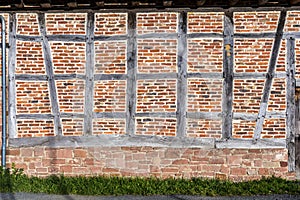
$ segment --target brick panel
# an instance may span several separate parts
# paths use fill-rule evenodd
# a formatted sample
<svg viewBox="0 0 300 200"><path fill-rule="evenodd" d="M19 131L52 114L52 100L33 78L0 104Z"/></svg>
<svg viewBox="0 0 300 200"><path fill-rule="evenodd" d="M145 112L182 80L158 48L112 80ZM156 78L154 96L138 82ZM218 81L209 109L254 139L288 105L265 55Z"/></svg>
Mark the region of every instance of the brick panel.
<svg viewBox="0 0 300 200"><path fill-rule="evenodd" d="M283 112L286 110L286 80L284 79L275 78L273 81L269 98L268 105L268 111Z"/></svg>
<svg viewBox="0 0 300 200"><path fill-rule="evenodd" d="M24 35L40 35L39 30L39 28L38 17L36 13L18 13L17 16L17 34Z"/></svg>
<svg viewBox="0 0 300 200"><path fill-rule="evenodd" d="M223 33L223 19L224 13L220 12L216 12L212 13L208 12L209 13L191 12L189 12L188 15L188 33L205 33L203 32L210 33Z"/></svg>
<svg viewBox="0 0 300 200"><path fill-rule="evenodd" d="M235 12L234 14L234 18L235 32L241 33L244 32L244 33L251 32L261 33L262 32L276 32L276 30L279 18L280 12L276 11L272 12Z"/></svg>
<svg viewBox="0 0 300 200"><path fill-rule="evenodd" d="M50 42L54 68L54 73L59 74L85 74L86 57L85 56L86 49L85 48L85 43L63 42Z"/></svg>
<svg viewBox="0 0 300 200"><path fill-rule="evenodd" d="M201 73L212 72L222 72L223 66L223 40L213 39L188 39L188 72L197 72Z"/></svg>
<svg viewBox="0 0 300 200"><path fill-rule="evenodd" d="M300 11L288 11L287 14L286 22L284 30L286 32L299 32L300 30Z"/></svg>
<svg viewBox="0 0 300 200"><path fill-rule="evenodd" d="M236 38L234 47L235 55L235 72L239 73L240 72L267 72L268 67L273 43L273 39L237 39Z"/></svg>
<svg viewBox="0 0 300 200"><path fill-rule="evenodd" d="M107 42L95 42L95 73L98 74L125 74L126 72L126 59L127 61L126 54L126 47L127 43L124 41L111 41Z"/></svg>
<svg viewBox="0 0 300 200"><path fill-rule="evenodd" d="M176 110L176 80L138 80L137 83L137 112L175 112Z"/></svg>
<svg viewBox="0 0 300 200"><path fill-rule="evenodd" d="M111 80L109 81L97 81L95 82L94 105L94 112L125 112L126 98L126 81L120 80L121 81L115 80Z"/></svg>
<svg viewBox="0 0 300 200"><path fill-rule="evenodd" d="M177 32L178 13L168 12L162 12L160 13L137 13L137 32L138 34L157 33L173 33Z"/></svg>
<svg viewBox="0 0 300 200"><path fill-rule="evenodd" d="M137 117L136 120L136 134L139 135L146 135L165 136L175 136L176 132L176 119L174 118L143 118Z"/></svg>
<svg viewBox="0 0 300 200"><path fill-rule="evenodd" d="M62 123L62 134L65 136L79 136L83 135L83 119L75 119L77 118L69 119L63 118L61 119Z"/></svg>
<svg viewBox="0 0 300 200"><path fill-rule="evenodd" d="M16 105L17 113L20 114L42 114L51 113L51 108L49 96L48 83L44 81L36 82L35 82L16 81Z"/></svg>
<svg viewBox="0 0 300 200"><path fill-rule="evenodd" d="M265 80L234 80L234 87L233 91L234 95L233 102L233 112L252 113L258 114L260 106L260 102L262 97L264 85Z"/></svg>
<svg viewBox="0 0 300 200"><path fill-rule="evenodd" d="M84 90L85 85L84 81L80 80L64 80L60 81L56 81L57 88L58 100L60 112L69 113L83 113L84 111L84 102L85 88Z"/></svg>
<svg viewBox="0 0 300 200"><path fill-rule="evenodd" d="M283 118L279 119L266 119L264 123L263 128L261 135L262 138L286 138L286 120Z"/></svg>
<svg viewBox="0 0 300 200"><path fill-rule="evenodd" d="M177 70L177 54L176 56L177 48L177 42L178 41L169 39L170 40L156 39L147 39L143 40L138 40L138 46L137 44L138 52L137 56L138 72L141 73L161 73L176 72Z"/></svg>
<svg viewBox="0 0 300 200"><path fill-rule="evenodd" d="M253 137L254 131L256 126L256 122L255 121L239 120L233 120L233 138L239 138L248 139L252 139Z"/></svg>
<svg viewBox="0 0 300 200"><path fill-rule="evenodd" d="M39 137L54 136L54 125L53 120L35 119L18 119L17 122L17 136L20 137Z"/></svg>
<svg viewBox="0 0 300 200"><path fill-rule="evenodd" d="M84 13L46 13L45 18L46 18L46 22L47 34L51 35L52 34L56 34L63 35L63 34L67 35L82 34L86 34L86 14Z"/></svg>
<svg viewBox="0 0 300 200"><path fill-rule="evenodd" d="M127 34L127 13L96 13L95 16L95 35L118 35Z"/></svg>
<svg viewBox="0 0 300 200"><path fill-rule="evenodd" d="M188 79L188 93L187 108L188 112L221 112L222 100L222 92L223 82L222 80L204 79Z"/></svg>
<svg viewBox="0 0 300 200"><path fill-rule="evenodd" d="M46 69L44 65L44 63L43 52L41 43L37 42L29 42L17 41L16 63L16 74L46 74Z"/></svg>
<svg viewBox="0 0 300 200"><path fill-rule="evenodd" d="M222 134L222 120L202 119L187 119L187 136L190 137L210 138L221 138Z"/></svg>
<svg viewBox="0 0 300 200"><path fill-rule="evenodd" d="M295 77L296 79L300 79L300 40L298 39L296 39L295 42L295 63L296 73Z"/></svg>
<svg viewBox="0 0 300 200"><path fill-rule="evenodd" d="M126 120L124 119L110 119L104 118L106 119L93 119L93 134L97 135L100 134L117 134L115 135L121 134L125 134L126 130Z"/></svg>

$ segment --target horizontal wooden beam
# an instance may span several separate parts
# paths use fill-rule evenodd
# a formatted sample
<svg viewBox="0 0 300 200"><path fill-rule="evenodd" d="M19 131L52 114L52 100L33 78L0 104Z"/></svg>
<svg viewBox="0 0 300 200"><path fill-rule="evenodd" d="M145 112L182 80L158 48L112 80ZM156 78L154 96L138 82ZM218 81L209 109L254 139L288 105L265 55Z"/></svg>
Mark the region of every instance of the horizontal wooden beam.
<svg viewBox="0 0 300 200"><path fill-rule="evenodd" d="M93 113L93 117L94 119L97 118L124 118L125 120L126 116L125 112L95 112L97 113Z"/></svg>
<svg viewBox="0 0 300 200"><path fill-rule="evenodd" d="M126 80L127 78L127 74L96 74L95 73L94 78L95 81L100 80Z"/></svg>
<svg viewBox="0 0 300 200"><path fill-rule="evenodd" d="M33 147L42 146L55 148L74 147L96 147L94 146L103 147L146 147L148 146L154 148L197 148L201 149L206 148L210 149L215 148L220 149L227 148L256 149L284 149L286 144L285 139L263 139L259 141L254 145L251 140L239 139L232 139L226 140L207 138L202 138L182 137L182 138L166 136L154 136L138 135L134 136L124 135L106 135L101 135L80 136L54 137L46 137L24 138L10 138L9 143L11 148L29 147Z"/></svg>
<svg viewBox="0 0 300 200"><path fill-rule="evenodd" d="M187 76L187 78L202 78L206 79L204 78L215 79L223 79L223 73L188 73Z"/></svg>
<svg viewBox="0 0 300 200"><path fill-rule="evenodd" d="M161 112L153 113L149 113L143 112L145 113L136 113L135 116L138 117L145 117L150 118L148 117L159 118L176 118L176 113L174 112Z"/></svg>
<svg viewBox="0 0 300 200"><path fill-rule="evenodd" d="M222 115L222 113L218 112L187 112L187 118L194 119L221 119ZM165 118L176 118L176 113L174 112L163 112L153 113L155 112L149 113L146 112L142 113L136 113L135 117L142 117ZM125 118L125 113L123 112L97 112L93 113L93 118ZM53 115L51 114L19 114L15 117L18 119L53 119ZM245 113L233 113L233 118L234 120L238 120L255 121L257 117L257 114ZM283 119L287 116L285 112L267 112L266 115L266 119ZM83 114L79 113L62 113L59 115L63 118L83 118L84 116Z"/></svg>
<svg viewBox="0 0 300 200"><path fill-rule="evenodd" d="M177 77L177 73L155 73L143 74L139 73L138 75L137 73L137 78L138 80L153 79L176 79Z"/></svg>
<svg viewBox="0 0 300 200"><path fill-rule="evenodd" d="M106 135L101 135L78 136L56 137L46 137L24 138L11 138L9 141L10 147L32 147L43 146L56 148L71 147L129 147L146 147L148 146L153 147L159 147L163 148L167 147L180 148L214 148L214 139L188 138L182 138L162 136L148 136L140 135L136 136L132 135Z"/></svg>
<svg viewBox="0 0 300 200"><path fill-rule="evenodd" d="M192 119L206 119L217 120L215 119L221 120L222 118L222 113L220 112L187 112L187 118Z"/></svg>
<svg viewBox="0 0 300 200"><path fill-rule="evenodd" d="M257 114L245 113L235 113L237 112L233 113L233 119L236 120L255 121L256 121L257 117ZM286 117L286 113L284 112L266 112L265 119L284 119Z"/></svg>
<svg viewBox="0 0 300 200"><path fill-rule="evenodd" d="M234 79L265 79L268 75L268 73L254 73L250 72L252 73L234 73ZM276 72L278 73L274 73L273 78L286 78L286 73L284 72Z"/></svg>
<svg viewBox="0 0 300 200"><path fill-rule="evenodd" d="M217 149L229 148L242 149L282 149L286 148L286 143L285 139L262 139L258 141L256 142L258 143L253 143L253 141L248 139L232 139L234 138L227 140L217 140L215 144Z"/></svg>
<svg viewBox="0 0 300 200"><path fill-rule="evenodd" d="M218 38L222 39L223 38L223 34L219 33L189 33L188 35L187 33L187 37L188 39L199 38Z"/></svg>

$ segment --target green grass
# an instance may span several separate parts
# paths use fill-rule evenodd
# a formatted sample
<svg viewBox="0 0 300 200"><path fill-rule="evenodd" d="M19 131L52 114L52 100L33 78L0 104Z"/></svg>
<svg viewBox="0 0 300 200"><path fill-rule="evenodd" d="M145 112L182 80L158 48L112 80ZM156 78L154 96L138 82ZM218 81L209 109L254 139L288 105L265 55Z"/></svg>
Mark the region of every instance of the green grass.
<svg viewBox="0 0 300 200"><path fill-rule="evenodd" d="M80 176L76 177L56 176L50 176L46 178L29 177L23 173L23 170L13 168L11 169L0 169L0 192L3 193L25 192L36 193L61 194L94 195L162 195L183 194L192 195L215 196L245 195L272 194L291 194L293 195L300 194L300 181L290 181L280 178L275 177L265 178L259 180L244 182L234 182L221 180L197 178L187 179L169 179L147 178L132 178L110 177L103 177L99 176L95 177L84 177Z"/></svg>

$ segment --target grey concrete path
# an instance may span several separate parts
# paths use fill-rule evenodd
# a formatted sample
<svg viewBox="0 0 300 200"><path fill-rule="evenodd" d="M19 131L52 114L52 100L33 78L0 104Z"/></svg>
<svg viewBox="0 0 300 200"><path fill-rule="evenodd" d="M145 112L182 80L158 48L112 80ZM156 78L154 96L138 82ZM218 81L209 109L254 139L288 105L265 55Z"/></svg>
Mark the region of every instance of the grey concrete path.
<svg viewBox="0 0 300 200"><path fill-rule="evenodd" d="M248 196L240 197L242 196L220 197L206 197L200 196L178 195L167 195L163 196L159 195L153 196L130 196L132 195L124 196L89 196L67 195L54 195L40 194L24 193L6 194L0 193L0 200L300 200L300 195L274 195Z"/></svg>

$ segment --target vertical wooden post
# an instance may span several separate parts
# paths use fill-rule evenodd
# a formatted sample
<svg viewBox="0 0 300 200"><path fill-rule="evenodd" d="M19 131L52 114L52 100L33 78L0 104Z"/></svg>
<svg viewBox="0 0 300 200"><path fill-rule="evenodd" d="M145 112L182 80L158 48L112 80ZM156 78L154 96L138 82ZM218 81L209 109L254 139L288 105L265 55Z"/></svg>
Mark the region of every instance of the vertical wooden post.
<svg viewBox="0 0 300 200"><path fill-rule="evenodd" d="M136 29L136 13L132 12L128 12L128 20L127 24L128 28L127 51L127 85L126 96L127 94L126 101L126 122L127 120L126 127L126 133L130 135L134 135L135 133L135 123L136 101L136 89L137 85L136 81L137 67L137 50Z"/></svg>
<svg viewBox="0 0 300 200"><path fill-rule="evenodd" d="M178 46L177 53L178 51L177 60L178 69L177 86L177 110L176 114L177 118L177 137L185 137L186 135L186 120L187 98L187 12L182 12L179 14L178 35Z"/></svg>
<svg viewBox="0 0 300 200"><path fill-rule="evenodd" d="M9 42L8 63L8 82L9 80L8 87L9 85L8 94L8 110L9 114L8 119L8 134L10 138L16 138L17 136L17 132L16 111L16 83L15 79L16 63L16 15L15 13L11 13L9 17Z"/></svg>
<svg viewBox="0 0 300 200"><path fill-rule="evenodd" d="M269 97L273 80L275 68L276 68L276 64L282 38L283 32L284 27L286 19L286 11L284 10L280 12L280 17L279 19L273 46L267 74L263 92L263 94L260 105L260 109L258 115L256 123L256 127L254 133L254 143L260 138L263 127L263 125L267 110Z"/></svg>
<svg viewBox="0 0 300 200"><path fill-rule="evenodd" d="M95 17L93 12L89 12L87 16L87 21L86 34L87 38L86 43L86 68L85 91L85 95L84 116L84 135L91 135L93 132L93 113L94 81L94 67L95 59L94 38L94 25Z"/></svg>
<svg viewBox="0 0 300 200"><path fill-rule="evenodd" d="M233 116L232 112L233 92L233 72L234 56L233 51L234 43L233 34L234 36L233 14L232 12L226 12L224 18L224 25L223 54L223 74L224 78L223 83L222 108L222 138L225 139L229 139L232 135L232 120Z"/></svg>
<svg viewBox="0 0 300 200"><path fill-rule="evenodd" d="M40 13L39 12L38 17L40 32L42 36L42 42L43 54L45 65L47 76L49 86L51 103L52 105L52 110L54 117L54 128L55 134L59 136L62 135L62 128L59 109L57 92L56 85L54 77L53 63L51 54L51 50L49 42L47 38L46 26L45 21L45 13Z"/></svg>
<svg viewBox="0 0 300 200"><path fill-rule="evenodd" d="M287 111L286 115L287 117L286 122L286 126L288 155L288 170L291 171L295 171L295 136L296 126L295 115L296 111L295 100L295 89L296 85L295 74L295 39L293 38L288 38L286 44L287 53L286 58L286 70L287 74L286 79L287 84L286 91Z"/></svg>

